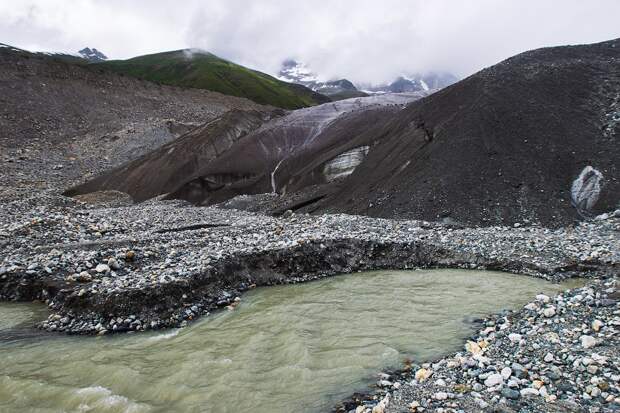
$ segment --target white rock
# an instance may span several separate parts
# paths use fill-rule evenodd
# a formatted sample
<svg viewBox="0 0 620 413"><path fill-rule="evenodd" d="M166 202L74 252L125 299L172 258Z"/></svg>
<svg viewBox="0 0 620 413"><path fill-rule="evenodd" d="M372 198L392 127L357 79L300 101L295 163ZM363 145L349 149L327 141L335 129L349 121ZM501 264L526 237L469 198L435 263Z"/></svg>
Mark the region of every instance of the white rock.
<svg viewBox="0 0 620 413"><path fill-rule="evenodd" d="M492 374L488 377L486 379L484 382L485 386L489 387L493 387L503 383L504 379L502 375L500 374L494 373L496 374Z"/></svg>
<svg viewBox="0 0 620 413"><path fill-rule="evenodd" d="M544 358L544 361L548 363L553 361L554 360L554 356L550 353L547 353Z"/></svg>
<svg viewBox="0 0 620 413"><path fill-rule="evenodd" d="M446 386L446 382L443 379L439 379L435 381L434 384L438 386Z"/></svg>
<svg viewBox="0 0 620 413"><path fill-rule="evenodd" d="M432 371L428 369L420 368L422 369L417 370L414 376L414 377L418 382L422 382L427 379L432 375Z"/></svg>
<svg viewBox="0 0 620 413"><path fill-rule="evenodd" d="M116 270L120 269L120 266L118 262L115 258L110 258L108 261L108 266L113 269Z"/></svg>
<svg viewBox="0 0 620 413"><path fill-rule="evenodd" d="M550 301L550 297L544 294L539 294L535 296L536 300L544 303L548 303Z"/></svg>
<svg viewBox="0 0 620 413"><path fill-rule="evenodd" d="M501 371L500 373L502 377L506 380L512 375L512 369L509 367L504 367Z"/></svg>
<svg viewBox="0 0 620 413"><path fill-rule="evenodd" d="M86 271L81 271L76 278L78 281L83 282L88 282L92 281L92 276Z"/></svg>
<svg viewBox="0 0 620 413"><path fill-rule="evenodd" d="M372 409L372 413L384 413L385 410L389 404L389 395L383 399Z"/></svg>
<svg viewBox="0 0 620 413"><path fill-rule="evenodd" d="M598 332L600 329L604 324L601 320L595 319L592 323L592 325L591 326L593 331Z"/></svg>
<svg viewBox="0 0 620 413"><path fill-rule="evenodd" d="M559 343L560 341L559 335L557 333L553 332L549 332L543 335L546 340L552 343Z"/></svg>
<svg viewBox="0 0 620 413"><path fill-rule="evenodd" d="M533 396L537 396L539 395L539 391L537 389L531 388L525 388L520 391L520 393L522 397Z"/></svg>
<svg viewBox="0 0 620 413"><path fill-rule="evenodd" d="M556 310L554 306L552 306L545 308L543 311L543 315L548 318L552 317L556 314Z"/></svg>
<svg viewBox="0 0 620 413"><path fill-rule="evenodd" d="M466 351L474 355L479 354L482 352L482 348L479 346L477 342L471 341L467 341L465 345L465 347Z"/></svg>
<svg viewBox="0 0 620 413"><path fill-rule="evenodd" d="M579 302L583 300L583 296L580 294L576 294L578 295L573 296L570 301L573 302Z"/></svg>
<svg viewBox="0 0 620 413"><path fill-rule="evenodd" d="M488 336L490 334L495 332L495 328L493 327L487 327L487 328L483 330L480 334L483 336Z"/></svg>
<svg viewBox="0 0 620 413"><path fill-rule="evenodd" d="M433 395L433 397L437 400L445 400L448 398L448 394L445 392L438 392Z"/></svg>
<svg viewBox="0 0 620 413"><path fill-rule="evenodd" d="M108 265L104 264L98 264L95 269L96 272L99 273L106 273L110 272L110 268Z"/></svg>
<svg viewBox="0 0 620 413"><path fill-rule="evenodd" d="M520 342L522 338L523 337L519 334L515 333L510 333L508 337L511 342L516 343Z"/></svg>
<svg viewBox="0 0 620 413"><path fill-rule="evenodd" d="M594 361L599 364L602 365L606 364L608 359L608 357L599 355L600 354L594 353L591 356L593 360Z"/></svg>
<svg viewBox="0 0 620 413"><path fill-rule="evenodd" d="M596 340L594 337L587 335L582 335L580 338L581 344L583 348L591 348L595 346L596 344Z"/></svg>

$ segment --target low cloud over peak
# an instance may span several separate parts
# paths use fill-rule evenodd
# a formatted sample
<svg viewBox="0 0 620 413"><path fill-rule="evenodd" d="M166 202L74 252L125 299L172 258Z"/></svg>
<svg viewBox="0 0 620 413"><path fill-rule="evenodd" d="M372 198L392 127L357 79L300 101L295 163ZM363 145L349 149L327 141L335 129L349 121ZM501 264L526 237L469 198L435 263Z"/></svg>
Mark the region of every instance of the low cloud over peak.
<svg viewBox="0 0 620 413"><path fill-rule="evenodd" d="M261 1L232 0L188 1L172 5L165 1L84 0L70 3L59 0L14 2L9 0L0 0L0 42L31 49L54 51L77 51L87 45L98 48L112 58L126 58L145 53L186 48L200 48L244 65L275 74L285 59L292 58L304 62L316 72L327 78L345 77L357 82L381 82L393 80L398 75L432 70L448 71L462 77L519 52L543 46L595 42L620 36L616 18L620 13L620 3L614 0L588 1L506 1L480 0L475 2L388 0L379 3L370 0L304 1L265 0Z"/></svg>

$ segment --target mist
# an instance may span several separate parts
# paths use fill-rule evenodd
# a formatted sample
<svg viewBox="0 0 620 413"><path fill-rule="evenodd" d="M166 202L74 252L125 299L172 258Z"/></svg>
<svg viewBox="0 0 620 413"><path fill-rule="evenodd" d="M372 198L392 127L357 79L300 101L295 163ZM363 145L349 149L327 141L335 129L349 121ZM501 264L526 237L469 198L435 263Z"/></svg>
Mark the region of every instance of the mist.
<svg viewBox="0 0 620 413"><path fill-rule="evenodd" d="M200 48L232 61L272 74L276 74L283 59L293 58L304 62L325 79L345 77L355 82L382 83L402 74L431 71L448 71L463 77L522 51L545 46L590 43L620 37L620 27L617 22L620 11L620 2L612 0L590 1L502 1L482 0L469 2L440 0L426 1L398 0L371 1L367 0L305 1L264 0L260 1L233 0L187 1L174 3L159 1L84 0L72 2L56 0L19 2L0 0L0 42L32 50L74 52L86 46L97 48L112 58L126 58L142 54L184 48Z"/></svg>

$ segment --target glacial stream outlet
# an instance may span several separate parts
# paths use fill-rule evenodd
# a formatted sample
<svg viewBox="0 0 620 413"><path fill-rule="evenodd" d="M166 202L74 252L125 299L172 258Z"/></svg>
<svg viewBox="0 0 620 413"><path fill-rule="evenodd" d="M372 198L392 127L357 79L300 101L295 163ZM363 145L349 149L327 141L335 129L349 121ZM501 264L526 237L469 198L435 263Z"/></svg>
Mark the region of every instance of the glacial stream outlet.
<svg viewBox="0 0 620 413"><path fill-rule="evenodd" d="M536 278L486 271L443 270L380 271L332 277L304 284L258 288L244 295L240 304L232 311L225 310L204 318L184 329L100 337L86 337L40 334L30 327L46 315L41 305L0 303L0 411L5 412L258 412L327 412L339 401L356 391L363 391L376 380L380 370L401 367L405 357L417 362L427 361L458 350L474 329L471 319L505 309L517 309L539 293L554 294L574 285L575 281L555 285Z"/></svg>

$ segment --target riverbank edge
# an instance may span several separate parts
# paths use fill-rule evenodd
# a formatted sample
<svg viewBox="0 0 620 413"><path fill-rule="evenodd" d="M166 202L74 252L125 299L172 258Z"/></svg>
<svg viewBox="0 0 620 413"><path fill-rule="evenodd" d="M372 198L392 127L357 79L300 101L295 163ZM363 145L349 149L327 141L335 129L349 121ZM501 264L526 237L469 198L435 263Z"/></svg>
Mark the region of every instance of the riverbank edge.
<svg viewBox="0 0 620 413"><path fill-rule="evenodd" d="M304 282L338 274L384 269L451 268L505 271L516 274L534 276L553 281L574 277L591 277L618 272L618 265L596 262L565 262L559 266L548 267L537 263L544 262L544 254L531 260L518 260L491 258L469 252L446 248L431 242L421 240L402 243L343 238L339 239L300 242L296 247L261 251L257 253L235 254L211 263L205 271L182 280L161 284L151 288L130 288L109 293L93 293L89 283L67 284L63 275L34 276L24 273L5 274L0 282L0 298L24 301L47 300L52 313L48 319L38 324L41 329L72 334L105 334L185 326L189 322L222 307L234 308L244 291L254 287Z"/></svg>
<svg viewBox="0 0 620 413"><path fill-rule="evenodd" d="M404 363L402 368L377 372L377 382L366 389L355 392L334 405L331 413L374 413L439 411L444 412L475 411L529 412L572 411L609 412L620 410L620 347L613 343L603 343L606 334L600 330L611 326L611 333L607 332L617 343L620 339L614 326L620 326L620 279L618 270L587 279L585 286L570 288L551 297L539 294L519 309L499 311L474 321L475 333L463 340L463 349L431 360ZM523 324L532 325L542 318L543 324L558 323L577 332L577 338L572 344L556 341L569 355L568 359L574 371L567 373L577 382L562 390L569 393L569 398L560 399L553 392L562 376L553 377L548 372L564 364L558 352L542 348L546 355L530 359L534 366L532 370L524 369L525 378L514 371L519 355L528 340L538 347L542 337L549 341L549 331L544 335L534 328L524 334ZM478 389L472 387L472 378L467 382L460 382L471 367L502 377L501 382L489 384L485 379ZM577 313L585 308L590 322L586 325L564 320L572 313ZM498 359L496 348L515 350ZM597 399L611 385L604 380L611 381L615 394L610 390L608 396ZM584 321L582 313L576 317ZM612 370L603 373L605 367ZM597 366L592 371L588 366ZM520 383L515 377L522 378Z"/></svg>

